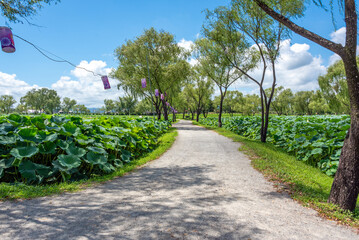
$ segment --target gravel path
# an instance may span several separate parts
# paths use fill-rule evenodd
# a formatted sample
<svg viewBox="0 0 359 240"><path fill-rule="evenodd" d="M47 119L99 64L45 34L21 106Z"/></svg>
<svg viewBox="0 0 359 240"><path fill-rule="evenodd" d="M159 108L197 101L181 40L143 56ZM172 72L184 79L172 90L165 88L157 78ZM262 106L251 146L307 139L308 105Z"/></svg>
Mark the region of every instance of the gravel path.
<svg viewBox="0 0 359 240"><path fill-rule="evenodd" d="M313 210L304 208L292 200L285 194L279 193L256 171L251 167L249 158L238 151L239 145L216 133L194 125L187 121L180 121L176 126L179 132L178 137L172 148L159 159L128 175L105 184L79 192L18 202L0 202L0 239L162 239L276 239L344 239L349 240L359 239L358 235L348 228L337 225L333 222L321 219Z"/></svg>

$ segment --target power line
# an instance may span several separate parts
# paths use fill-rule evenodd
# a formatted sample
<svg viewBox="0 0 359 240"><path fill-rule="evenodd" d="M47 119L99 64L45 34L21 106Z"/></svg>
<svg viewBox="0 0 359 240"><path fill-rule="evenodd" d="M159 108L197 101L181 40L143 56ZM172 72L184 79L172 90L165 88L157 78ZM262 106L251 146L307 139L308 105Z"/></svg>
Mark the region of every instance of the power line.
<svg viewBox="0 0 359 240"><path fill-rule="evenodd" d="M91 73L95 76L97 76L102 77L103 75L98 74L92 71L82 67L80 67L71 62L56 55L42 48L41 48L33 43L19 36L14 34L13 36L14 36L31 45L32 46L44 56L50 60L55 62L62 63L60 62L67 63L76 68L84 70ZM48 54L52 55L58 59L56 59L51 57L46 54L45 52L49 53Z"/></svg>

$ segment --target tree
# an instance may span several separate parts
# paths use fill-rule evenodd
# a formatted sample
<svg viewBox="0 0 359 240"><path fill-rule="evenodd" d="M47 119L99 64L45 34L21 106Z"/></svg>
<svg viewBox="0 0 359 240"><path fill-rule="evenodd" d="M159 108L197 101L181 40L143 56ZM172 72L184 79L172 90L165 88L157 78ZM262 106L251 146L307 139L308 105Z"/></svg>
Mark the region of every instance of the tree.
<svg viewBox="0 0 359 240"><path fill-rule="evenodd" d="M219 8L214 11L207 14L207 19L209 22L206 32L212 29L221 29L222 34L214 40L221 45L224 52L229 60L237 70L241 72L246 78L258 85L260 91L261 103L261 141L266 142L267 133L269 121L269 116L271 103L276 84L276 70L275 66L276 60L279 54L281 40L289 38L287 29L281 24L274 21L268 16L255 4L250 0L243 0L241 1L232 1L231 9ZM246 56L249 58L250 54L258 55L262 68L262 75L260 79L253 78L253 74L249 74L247 70L243 68L242 63L231 57L229 53L234 53L233 49L242 45L237 45L238 41L238 37L244 39L247 43L252 42L254 45ZM297 16L301 11L291 6L296 5L297 0L292 0L291 4L281 4L281 12L293 16ZM268 97L264 89L264 82L268 64L272 69L272 76L271 91Z"/></svg>
<svg viewBox="0 0 359 240"><path fill-rule="evenodd" d="M314 94L314 91L298 91L294 96L294 109L297 114L306 115L304 114L311 115L312 115L312 112L310 108L309 109L309 105Z"/></svg>
<svg viewBox="0 0 359 240"><path fill-rule="evenodd" d="M254 115L260 112L261 110L261 100L259 96L255 94L249 94L245 96L244 96L242 104L235 106L236 110L243 113L243 115Z"/></svg>
<svg viewBox="0 0 359 240"><path fill-rule="evenodd" d="M137 99L132 96L128 94L127 95L123 97L119 97L118 107L120 111L126 115L130 115L130 114L136 106L137 102Z"/></svg>
<svg viewBox="0 0 359 240"><path fill-rule="evenodd" d="M105 112L107 113L111 113L115 112L116 108L116 104L115 101L114 101L110 99L105 99L104 102L105 108Z"/></svg>
<svg viewBox="0 0 359 240"><path fill-rule="evenodd" d="M191 97L195 104L196 113L197 113L196 119L197 123L199 121L199 117L206 101L206 99L209 99L213 92L213 83L204 75L199 66L195 66L193 70L193 74L191 78L190 83L185 87L188 94Z"/></svg>
<svg viewBox="0 0 359 240"><path fill-rule="evenodd" d="M219 113L218 120L218 127L222 127L222 120L223 102L226 95L229 87L243 75L241 72L236 69L234 69L231 61L229 61L225 54L230 54L222 51L221 45L214 41L207 38L203 38L196 41L196 49L199 53L199 56L197 58L199 62L200 71L216 84L220 91ZM247 71L255 66L255 65L249 62L248 66L242 66ZM214 32L217 30L211 30L215 33L206 32L207 35L217 34ZM242 58L246 57L243 54ZM237 59L238 61L244 59ZM228 58L234 58L232 56Z"/></svg>
<svg viewBox="0 0 359 240"><path fill-rule="evenodd" d="M55 110L60 108L60 98L55 90L53 90L45 88L40 88L42 89L33 89L26 93L27 94L20 99L20 103L25 105L28 108L34 108L32 109L39 111L43 111L52 114Z"/></svg>
<svg viewBox="0 0 359 240"><path fill-rule="evenodd" d="M270 16L277 21L283 24L296 33L339 55L343 61L346 76L346 80L348 87L350 106L351 124L344 142L340 157L338 169L335 176L328 201L329 202L338 205L343 209L354 211L359 192L359 73L356 56L357 44L357 36L358 32L357 27L357 10L355 0L340 0L338 2L341 7L341 12L345 14L346 36L345 45L335 43L294 23L289 17L280 13L278 5L273 4L269 1L261 0L255 0L253 1ZM313 0L318 4L323 5L321 0ZM333 0L329 2L333 8ZM302 0L303 6L306 1Z"/></svg>
<svg viewBox="0 0 359 240"><path fill-rule="evenodd" d="M77 104L77 101L73 99L71 99L67 97L66 96L63 100L62 107L64 112L68 114L68 112L69 114L71 110L72 111L74 106Z"/></svg>
<svg viewBox="0 0 359 240"><path fill-rule="evenodd" d="M73 108L74 112L77 114L90 114L91 112L85 105L79 104L80 105L75 105Z"/></svg>
<svg viewBox="0 0 359 240"><path fill-rule="evenodd" d="M223 111L228 113L232 115L233 117L233 113L240 110L238 105L243 105L244 103L244 98L242 93L238 91L227 91L227 93L223 101ZM220 106L221 96L216 96L213 101L215 105L216 106L220 108Z"/></svg>
<svg viewBox="0 0 359 240"><path fill-rule="evenodd" d="M5 113L7 114L10 113L12 107L16 102L16 100L12 97L14 96L8 95L1 95L0 98L0 110Z"/></svg>
<svg viewBox="0 0 359 240"><path fill-rule="evenodd" d="M313 95L311 98L309 105L309 107L310 111L314 114L324 114L329 112L329 107L326 101L323 96L322 92L319 90L317 90Z"/></svg>
<svg viewBox="0 0 359 240"><path fill-rule="evenodd" d="M136 38L133 42L131 39L120 47L116 49L116 55L119 61L119 65L113 76L118 79L120 87L134 95L144 98L150 99L156 110L159 120L161 117L161 108L164 115L165 120L168 120L167 111L166 98L154 97L154 93L150 91L149 85L145 88L141 88L141 78L147 78L149 72L150 79L147 79L147 85L152 84L152 91L157 88L160 94L175 94L179 92L182 86L183 81L187 78L190 68L189 64L186 59L188 55L182 48L178 46L172 34L162 31L158 32L153 27L148 30L145 30L144 34ZM147 59L149 63L149 71L147 66Z"/></svg>
<svg viewBox="0 0 359 240"><path fill-rule="evenodd" d="M27 18L37 14L37 11L42 8L44 4L49 4L52 2L56 3L60 1L61 0L1 0L0 3L0 7L2 15L11 22L17 23L18 22L22 23L21 17L22 18L24 19L28 22Z"/></svg>
<svg viewBox="0 0 359 240"><path fill-rule="evenodd" d="M339 113L349 113L350 108L349 107L350 103L349 98L348 86L346 80L344 65L343 61L339 60L327 69L327 73L323 76L319 76L318 81L319 85L324 97L327 101L330 107L334 112Z"/></svg>
<svg viewBox="0 0 359 240"><path fill-rule="evenodd" d="M290 114L293 110L294 104L294 96L291 90L292 89L284 89L283 85L279 87L277 87L274 92L272 104L273 108L278 115L286 114L284 115L286 115Z"/></svg>

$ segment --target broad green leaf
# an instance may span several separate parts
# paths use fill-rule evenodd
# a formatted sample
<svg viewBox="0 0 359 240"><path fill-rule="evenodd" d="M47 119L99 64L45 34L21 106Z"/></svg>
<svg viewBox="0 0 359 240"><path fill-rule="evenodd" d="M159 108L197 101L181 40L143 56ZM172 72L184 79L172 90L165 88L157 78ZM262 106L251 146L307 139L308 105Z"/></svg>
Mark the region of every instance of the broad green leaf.
<svg viewBox="0 0 359 240"><path fill-rule="evenodd" d="M37 128L25 128L21 129L18 133L18 135L23 139L29 141L35 141L37 140L36 137L38 130Z"/></svg>
<svg viewBox="0 0 359 240"><path fill-rule="evenodd" d="M67 171L72 169L75 168L79 167L81 164L81 159L76 156L72 155L65 155L61 154L63 155L59 155L57 160L60 165L61 165L62 169L65 169Z"/></svg>
<svg viewBox="0 0 359 240"><path fill-rule="evenodd" d="M70 145L69 148L66 149L66 153L69 155L74 155L78 157L82 157L86 154L86 150L82 148L77 147L74 145Z"/></svg>
<svg viewBox="0 0 359 240"><path fill-rule="evenodd" d="M34 156L35 154L39 152L39 148L38 148L34 146L30 146L28 147L19 147L13 148L10 152L11 155L18 159L27 158Z"/></svg>
<svg viewBox="0 0 359 240"><path fill-rule="evenodd" d="M16 143L16 136L14 135L10 135L12 136L0 136L0 144L4 145L8 145Z"/></svg>
<svg viewBox="0 0 359 240"><path fill-rule="evenodd" d="M40 153L45 154L54 154L55 152L55 150L57 146L55 143L51 142L45 142L40 145L39 144L39 149Z"/></svg>
<svg viewBox="0 0 359 240"><path fill-rule="evenodd" d="M93 147L88 147L87 149L90 151L95 152L93 153L103 154L107 154L107 153L103 148Z"/></svg>

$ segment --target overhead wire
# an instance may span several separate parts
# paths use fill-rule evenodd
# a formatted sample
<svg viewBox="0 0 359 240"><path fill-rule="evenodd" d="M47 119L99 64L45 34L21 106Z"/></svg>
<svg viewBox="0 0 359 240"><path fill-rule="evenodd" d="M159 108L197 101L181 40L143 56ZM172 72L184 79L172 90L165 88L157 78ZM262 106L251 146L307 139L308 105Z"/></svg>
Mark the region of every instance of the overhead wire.
<svg viewBox="0 0 359 240"><path fill-rule="evenodd" d="M31 45L32 46L44 56L50 60L55 62L62 63L60 62L67 63L76 68L81 69L93 74L95 76L97 76L102 77L103 75L98 74L93 71L87 69L83 67L78 66L75 64L54 54L42 48L41 48L33 43L15 34L12 36L14 36L27 43ZM46 54L47 53L51 55L52 55L58 59L56 59L51 57Z"/></svg>

